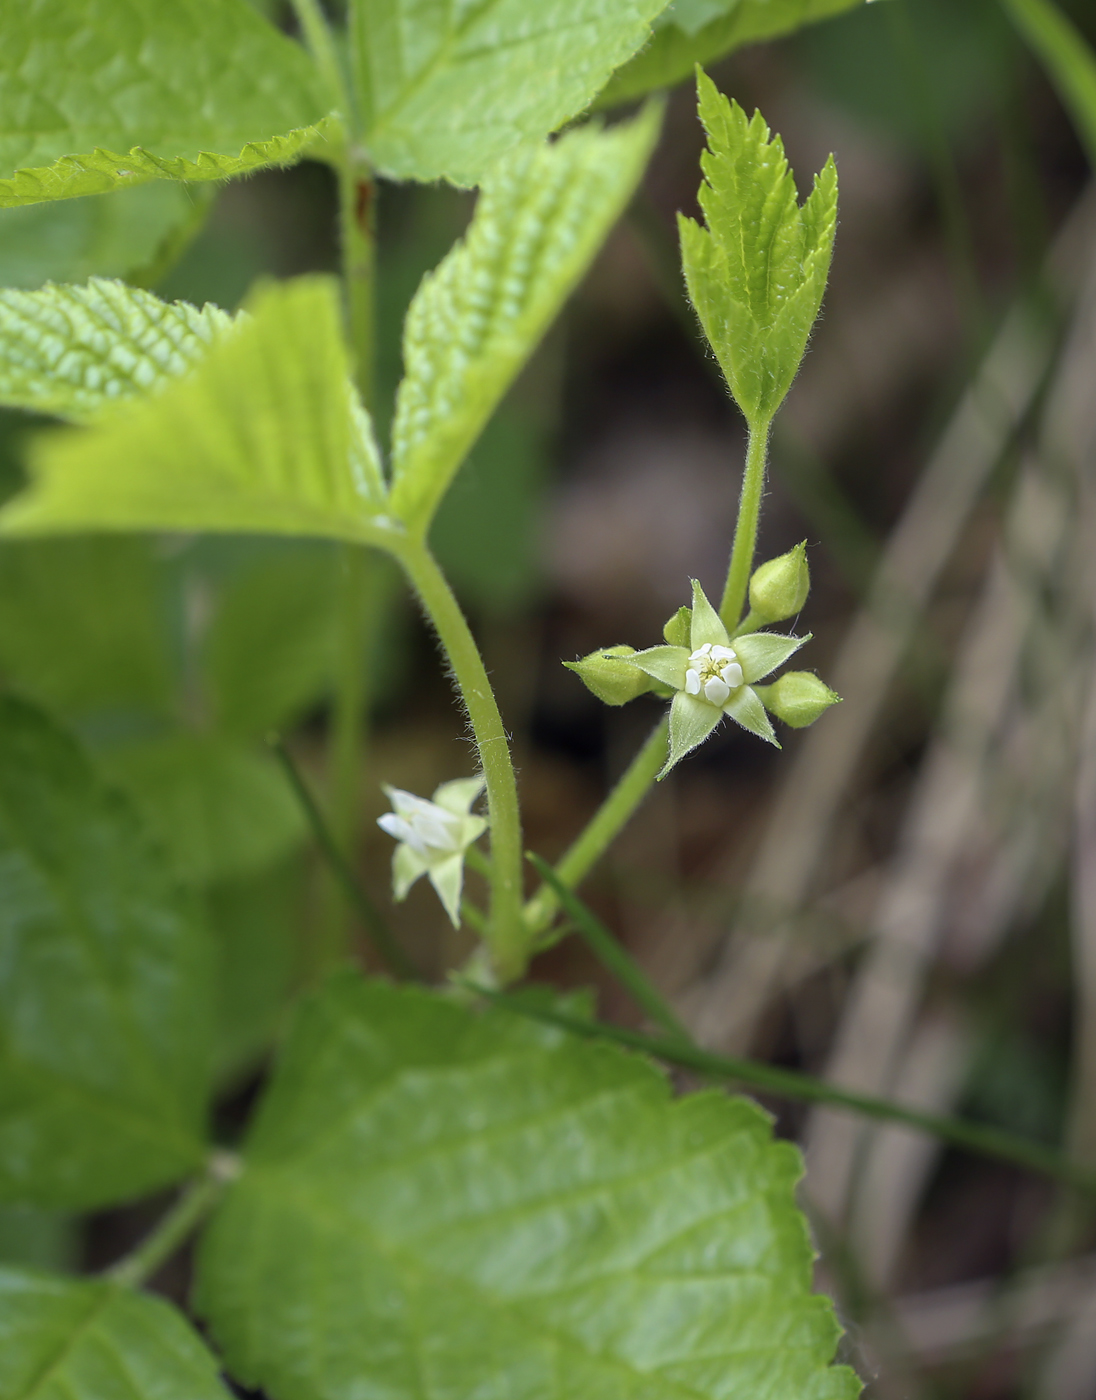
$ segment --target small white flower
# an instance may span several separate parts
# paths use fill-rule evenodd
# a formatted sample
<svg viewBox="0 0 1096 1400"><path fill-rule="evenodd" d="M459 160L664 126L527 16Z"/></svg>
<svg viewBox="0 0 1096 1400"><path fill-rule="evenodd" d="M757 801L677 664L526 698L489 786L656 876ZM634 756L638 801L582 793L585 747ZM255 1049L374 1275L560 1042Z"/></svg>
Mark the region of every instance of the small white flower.
<svg viewBox="0 0 1096 1400"><path fill-rule="evenodd" d="M429 800L385 784L384 790L394 809L378 818L378 825L399 843L393 854L393 890L396 901L403 901L411 887L423 874L427 875L455 927L459 926L465 852L486 830L487 820L470 812L471 806L483 790L484 780L481 776L442 783Z"/></svg>

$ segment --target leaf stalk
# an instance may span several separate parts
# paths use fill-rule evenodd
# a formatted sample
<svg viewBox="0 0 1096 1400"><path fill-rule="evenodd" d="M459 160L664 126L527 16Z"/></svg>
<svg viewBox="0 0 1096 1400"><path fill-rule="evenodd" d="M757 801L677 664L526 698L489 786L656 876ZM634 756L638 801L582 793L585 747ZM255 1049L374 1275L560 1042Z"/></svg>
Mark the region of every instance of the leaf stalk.
<svg viewBox="0 0 1096 1400"><path fill-rule="evenodd" d="M720 616L729 633L735 631L743 613L756 546L761 502L764 490L768 447L771 430L771 418L750 422L748 444L740 500L726 582L719 610Z"/></svg>

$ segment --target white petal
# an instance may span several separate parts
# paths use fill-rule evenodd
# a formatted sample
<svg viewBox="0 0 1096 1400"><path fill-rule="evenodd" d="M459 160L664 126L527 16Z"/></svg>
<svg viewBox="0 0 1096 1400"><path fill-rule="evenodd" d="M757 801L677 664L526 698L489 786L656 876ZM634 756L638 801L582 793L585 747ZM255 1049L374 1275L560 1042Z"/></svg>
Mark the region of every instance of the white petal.
<svg viewBox="0 0 1096 1400"><path fill-rule="evenodd" d="M743 685L744 680L742 669L738 663L732 661L723 666L720 672L721 677L731 690Z"/></svg>
<svg viewBox="0 0 1096 1400"><path fill-rule="evenodd" d="M693 695L699 694L700 688L700 678L699 673L695 668L691 668L686 671L685 684L685 689L688 694Z"/></svg>
<svg viewBox="0 0 1096 1400"><path fill-rule="evenodd" d="M704 645L694 650L689 657L690 661L702 661L708 656L712 649L712 643L705 643Z"/></svg>
<svg viewBox="0 0 1096 1400"><path fill-rule="evenodd" d="M712 678L707 681L704 686L704 694L706 699L715 706L722 706L730 694L730 687L722 679Z"/></svg>
<svg viewBox="0 0 1096 1400"><path fill-rule="evenodd" d="M731 662L736 660L736 654L733 648L716 645L711 648L711 653L712 659L718 662Z"/></svg>

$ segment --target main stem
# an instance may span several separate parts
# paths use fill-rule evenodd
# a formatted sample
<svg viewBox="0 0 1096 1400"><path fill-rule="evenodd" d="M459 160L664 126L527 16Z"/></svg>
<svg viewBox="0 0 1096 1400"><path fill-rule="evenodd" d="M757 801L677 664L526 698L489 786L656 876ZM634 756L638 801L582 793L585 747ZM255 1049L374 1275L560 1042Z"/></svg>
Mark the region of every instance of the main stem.
<svg viewBox="0 0 1096 1400"><path fill-rule="evenodd" d="M138 1288L155 1273L182 1245L215 1206L229 1183L239 1173L239 1161L229 1153L218 1152L211 1156L205 1174L190 1183L152 1231L133 1251L108 1271L107 1277L125 1287Z"/></svg>
<svg viewBox="0 0 1096 1400"><path fill-rule="evenodd" d="M768 446L772 420L765 420L751 425L737 521L726 583L719 611L722 619L729 632L735 632L744 608L756 546L759 516L764 487Z"/></svg>
<svg viewBox="0 0 1096 1400"><path fill-rule="evenodd" d="M491 837L491 900L488 939L497 978L504 985L521 975L528 960L529 938L522 917L522 840L517 788L507 736L483 661L464 617L442 573L425 544L409 540L395 552L435 628L464 701L475 738L486 783Z"/></svg>

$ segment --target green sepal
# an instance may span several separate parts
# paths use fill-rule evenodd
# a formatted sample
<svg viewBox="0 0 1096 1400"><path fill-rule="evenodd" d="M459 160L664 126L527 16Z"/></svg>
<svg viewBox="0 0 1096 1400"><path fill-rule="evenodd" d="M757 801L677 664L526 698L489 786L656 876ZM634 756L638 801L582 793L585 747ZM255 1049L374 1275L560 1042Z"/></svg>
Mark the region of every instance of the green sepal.
<svg viewBox="0 0 1096 1400"><path fill-rule="evenodd" d="M798 729L810 726L832 706L841 702L842 698L811 672L787 672L770 685L756 688L758 695L768 710L790 727Z"/></svg>
<svg viewBox="0 0 1096 1400"><path fill-rule="evenodd" d="M663 629L663 635L666 642L673 646L687 647L690 643L691 635L691 609L683 604L671 617L666 623Z"/></svg>
<svg viewBox="0 0 1096 1400"><path fill-rule="evenodd" d="M610 706L621 706L652 690L652 681L643 671L621 659L635 656L635 649L625 645L599 649L576 662L563 662L564 666L575 673L598 699Z"/></svg>
<svg viewBox="0 0 1096 1400"><path fill-rule="evenodd" d="M764 563L754 571L749 584L749 602L752 616L762 624L779 622L796 616L802 609L809 595L810 575L806 555L805 540L786 553Z"/></svg>
<svg viewBox="0 0 1096 1400"><path fill-rule="evenodd" d="M762 679L782 664L811 639L811 634L799 637L763 632L742 635L734 639L733 646L742 669L744 679L748 685Z"/></svg>
<svg viewBox="0 0 1096 1400"><path fill-rule="evenodd" d="M766 713L763 703L756 692L750 686L746 685L734 692L724 707L724 712L744 729L777 747L781 747Z"/></svg>
<svg viewBox="0 0 1096 1400"><path fill-rule="evenodd" d="M633 653L626 660L625 664L635 667L658 682L677 691L684 687L689 655L688 649L684 647L664 646L657 646Z"/></svg>
<svg viewBox="0 0 1096 1400"><path fill-rule="evenodd" d="M698 581L692 579L693 601L690 622L690 650L695 650L707 644L725 646L729 644L728 632L718 613L711 604Z"/></svg>
<svg viewBox="0 0 1096 1400"><path fill-rule="evenodd" d="M656 779L661 781L680 761L705 741L723 718L723 711L706 701L690 695L683 690L678 690L671 703L669 719L669 753L665 764Z"/></svg>

